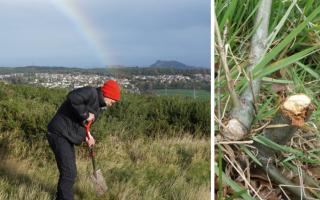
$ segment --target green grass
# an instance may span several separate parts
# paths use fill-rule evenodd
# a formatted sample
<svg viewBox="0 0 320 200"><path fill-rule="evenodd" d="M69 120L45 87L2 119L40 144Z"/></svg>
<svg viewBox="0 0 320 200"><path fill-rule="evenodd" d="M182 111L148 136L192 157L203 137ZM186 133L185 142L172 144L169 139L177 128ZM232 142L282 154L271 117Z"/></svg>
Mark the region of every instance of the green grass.
<svg viewBox="0 0 320 200"><path fill-rule="evenodd" d="M195 90L195 91L192 89L158 89L160 90L155 90L155 93L161 96L185 96L194 98L195 97L197 99L210 99L210 95L211 95L209 91L203 90Z"/></svg>
<svg viewBox="0 0 320 200"><path fill-rule="evenodd" d="M116 136L108 136L97 142L96 146L97 156L97 165L102 171L108 186L108 192L100 197L96 197L90 181L89 177L92 172L92 166L85 147L76 147L78 176L75 186L75 200L81 200L124 199L129 200L175 199L178 200L203 200L210 199L210 145L208 140L204 139L195 139L188 136L184 136L179 138L137 139L129 141L123 140ZM14 132L8 139L10 143L9 148L15 148L16 150L8 155L11 155L1 162L0 169L0 199L24 199L28 200L39 199L53 199L58 178L58 173L55 162L53 158L53 154L46 143L42 141L42 149L38 147L32 152L27 153L27 147L16 149L15 147L22 145ZM41 156L35 156L41 151L46 153L47 157ZM29 158L19 159L19 155L24 155L29 154ZM3 148L1 152L6 152Z"/></svg>
<svg viewBox="0 0 320 200"><path fill-rule="evenodd" d="M319 32L320 1L299 1L292 0L288 1L273 1L270 18L267 46L266 50L259 62L254 65L253 78L259 78L263 79L260 91L255 104L257 109L254 118L251 129L243 140L253 140L257 143L282 152L275 161L280 170L289 174L297 174L297 170L292 170L286 166L295 166L305 174L311 174L312 168L319 169L319 152L313 149L320 149L319 136L320 115L319 86L320 63L319 50ZM236 94L240 96L245 88L249 86L248 75L243 72L248 69L250 57L251 39L257 27L254 21L260 0L229 1L217 0L215 5L217 20L224 45L227 49L226 54L227 65L230 71L231 81L234 85ZM272 188L264 189L255 185L261 185L261 180L252 177L255 167L260 163L256 156L256 151L249 144L236 144L232 145L222 145L221 149L216 148L216 174L218 178L218 192L220 199L236 199L239 195L244 199L251 199L256 190L263 199L282 199L286 198L283 192L276 196L272 195L281 189L274 183ZM304 93L309 96L316 107L306 125L297 132L289 143L282 145L270 141L258 135L263 131L263 126L273 118L286 97L298 93ZM227 85L225 70L221 67L220 56L215 48L215 70L217 74L215 78L216 92L214 96L216 104L215 114L224 125L231 117L232 103L229 99L230 95ZM233 163L239 162L242 166L237 169L229 163L225 156L234 158ZM244 180L239 179L239 172L244 174L253 187L249 187ZM216 129L216 134L220 137L222 131ZM244 165L245 159L250 164ZM295 178L287 176L291 181ZM279 88L285 88L282 92ZM309 137L304 136L309 133ZM266 175L262 173L258 175Z"/></svg>
<svg viewBox="0 0 320 200"><path fill-rule="evenodd" d="M103 113L92 127L92 134L96 137L97 164L105 177L109 189L107 193L100 198L96 197L89 178L92 172L92 166L89 158L87 148L81 146L76 148L77 158L78 176L75 187L75 200L114 200L118 199L139 200L158 200L163 199L182 200L205 200L210 198L210 124L209 119L210 115L208 102L175 97L159 97L144 95L123 94L122 101ZM56 184L58 180L58 172L54 158L45 137L48 123L65 97L67 91L32 87L0 84L0 200L13 199L22 199L29 200L38 199L45 200L54 198Z"/></svg>

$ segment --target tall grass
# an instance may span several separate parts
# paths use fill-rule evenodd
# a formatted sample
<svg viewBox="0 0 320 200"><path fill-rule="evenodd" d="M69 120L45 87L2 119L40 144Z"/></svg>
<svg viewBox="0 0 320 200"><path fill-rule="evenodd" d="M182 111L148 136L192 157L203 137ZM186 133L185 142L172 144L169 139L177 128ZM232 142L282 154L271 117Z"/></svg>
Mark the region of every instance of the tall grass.
<svg viewBox="0 0 320 200"><path fill-rule="evenodd" d="M273 1L269 29L268 47L265 54L255 67L253 73L253 78L262 78L262 88L256 104L257 110L251 131L244 140L249 143L254 140L274 149L280 149L283 153L278 158L277 163L282 169L290 171L287 164L305 169L304 173L309 173L308 168L319 168L319 162L315 162L315 157L319 157L319 152L313 152L314 148L320 148L319 137L319 109L314 110L309 121L292 140L290 144L284 145L279 145L255 136L261 132L264 125L269 122L278 110L280 104L287 95L298 93L304 93L311 97L314 104L319 107L319 83L320 67L319 52L320 38L319 33L320 1L290 1ZM257 0L231 1L223 1L217 0L214 4L220 31L225 42L228 64L237 94L241 94L245 87L249 85L248 75L244 73L249 64L250 40L257 27L254 23L255 15L261 1ZM222 181L218 180L220 199L233 199L240 196L244 199L258 198L267 199L276 199L287 198L281 187L273 186L267 189L255 187L255 184L260 184L259 179L251 178L252 173L259 162L255 157L255 151L250 144L236 144L221 144L221 153L216 149L217 161L216 174ZM222 128L221 124L228 120L232 106L230 102L230 92L226 90L227 84L224 70L220 67L218 52L215 52L216 77L215 82L215 114L218 120L215 126L215 134L218 139L223 138L221 134ZM253 187L246 183L244 179L249 180ZM228 186L234 189L226 193ZM302 133L310 135L306 139ZM297 170L290 172L297 175ZM262 197L256 195L257 190ZM267 191L273 191L268 195ZM229 158L233 163L228 162ZM241 174L242 179L238 179Z"/></svg>
<svg viewBox="0 0 320 200"><path fill-rule="evenodd" d="M210 199L210 166L209 162L210 152L210 145L208 140L202 139L195 139L191 137L185 136L181 138L162 138L147 141L143 139L137 139L131 142L121 140L121 138L114 136L109 136L100 141L96 146L97 156L97 164L105 177L108 187L108 191L104 196L98 197L95 195L90 178L92 171L92 166L85 147L77 147L77 160L78 176L75 187L75 199L125 199L138 200L143 199L147 200L152 199L182 199L197 200ZM52 158L53 154L46 145L42 150L49 154L49 158L44 157L36 159L32 157L32 152L29 152L29 158L19 159L19 155L12 154L7 158L10 162L1 164L0 175L0 183L3 187L0 188L0 199L53 199L58 175L55 161ZM11 143L17 140L12 139ZM15 152L21 155L20 152Z"/></svg>
<svg viewBox="0 0 320 200"><path fill-rule="evenodd" d="M124 199L134 200L167 199L200 199L210 199L210 142L205 131L210 129L207 119L202 120L207 114L208 102L180 98L143 96L129 95L124 94L123 101L119 104L103 113L99 119L92 127L92 134L96 137L97 164L105 177L109 190L103 197L96 196L89 177L92 173L92 167L87 146L76 146L77 158L78 176L75 187L75 199L81 200ZM23 86L6 85L0 84L0 117L0 157L2 161L0 165L0 199L53 199L58 178L58 172L53 154L45 138L47 124L66 95L67 91ZM156 135L151 133L157 131ZM155 126L160 122L160 126ZM190 105L194 106L188 109Z"/></svg>

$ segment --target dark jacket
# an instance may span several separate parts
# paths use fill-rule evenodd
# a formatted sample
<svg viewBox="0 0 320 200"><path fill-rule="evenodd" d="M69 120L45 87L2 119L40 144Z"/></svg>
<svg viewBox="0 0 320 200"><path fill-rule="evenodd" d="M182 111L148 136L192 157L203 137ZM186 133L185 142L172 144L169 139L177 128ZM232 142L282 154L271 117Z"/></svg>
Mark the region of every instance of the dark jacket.
<svg viewBox="0 0 320 200"><path fill-rule="evenodd" d="M84 88L79 88L72 91L67 95L67 98L62 104L53 118L48 125L48 132L54 133L65 137L72 143L78 145L82 143L85 139L86 133L84 126L86 122L86 120L89 116L89 111L95 115L95 120L98 117L102 107L106 106L101 90L101 88L83 87Z"/></svg>

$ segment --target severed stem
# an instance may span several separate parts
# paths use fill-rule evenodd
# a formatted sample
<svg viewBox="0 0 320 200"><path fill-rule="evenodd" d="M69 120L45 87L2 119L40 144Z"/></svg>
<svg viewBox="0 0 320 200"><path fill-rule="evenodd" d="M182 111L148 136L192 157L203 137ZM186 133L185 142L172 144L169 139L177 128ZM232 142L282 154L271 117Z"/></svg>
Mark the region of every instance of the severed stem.
<svg viewBox="0 0 320 200"><path fill-rule="evenodd" d="M225 137L231 140L239 140L243 138L247 134L251 127L252 122L255 115L255 98L257 98L260 92L261 79L255 79L250 82L250 86L246 88L246 89L240 98L241 106L234 106L231 112L231 120L229 120L227 125L228 129L223 132ZM268 35L269 19L270 17L272 0L262 0L261 4L258 10L257 15L255 22L255 26L259 26L256 31L252 38L251 42L250 61L250 65L248 68L248 74L250 74L256 64L260 61L266 50L267 39Z"/></svg>
<svg viewBox="0 0 320 200"><path fill-rule="evenodd" d="M216 48L218 52L220 57L221 63L224 69L227 82L228 91L229 91L231 96L232 102L235 107L239 107L240 105L239 99L235 91L234 85L234 81L232 80L229 68L227 62L227 58L226 53L223 42L222 41L216 16L214 11L214 25L216 40L217 43Z"/></svg>
<svg viewBox="0 0 320 200"><path fill-rule="evenodd" d="M303 94L296 94L288 97L282 104L278 112L267 127L263 131L262 135L272 141L278 144L283 145L290 141L293 136L297 131L299 127L301 127L308 118L313 109L313 106L309 97ZM270 178L274 180L281 185L288 185L284 188L289 191L293 194L301 199L313 199L311 193L307 190L306 190L304 185L298 185L287 179L274 164L274 160L275 156L279 152L273 149L268 146L263 145L257 142L252 145L255 146L258 151L257 158L262 164L263 168L266 172ZM305 182L305 184L313 186L318 185L313 179L306 174L303 175ZM301 190L296 188L302 188Z"/></svg>

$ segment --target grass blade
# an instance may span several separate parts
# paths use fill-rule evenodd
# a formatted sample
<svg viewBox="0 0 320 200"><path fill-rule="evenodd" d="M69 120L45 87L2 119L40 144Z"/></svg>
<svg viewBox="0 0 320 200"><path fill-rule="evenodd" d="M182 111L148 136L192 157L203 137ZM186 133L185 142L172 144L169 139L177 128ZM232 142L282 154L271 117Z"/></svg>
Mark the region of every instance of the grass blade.
<svg viewBox="0 0 320 200"><path fill-rule="evenodd" d="M237 5L238 1L236 0L232 0L227 7L227 9L221 21L220 20L219 29L222 30L222 29L227 21L227 20L232 18L232 14L236 13L234 11Z"/></svg>
<svg viewBox="0 0 320 200"><path fill-rule="evenodd" d="M294 154L298 156L304 156L304 154L303 152L293 148L278 144L269 139L264 136L260 135L253 137L253 140L262 144L268 147L278 151L286 152Z"/></svg>
<svg viewBox="0 0 320 200"><path fill-rule="evenodd" d="M317 79L320 79L320 75L309 67L305 65L298 61L299 62L296 62L298 66L299 66L307 72L312 76Z"/></svg>
<svg viewBox="0 0 320 200"><path fill-rule="evenodd" d="M274 29L270 35L269 34L268 40L268 44L266 46L266 50L269 49L269 48L277 35L283 26L287 19L292 9L297 2L297 0L293 0L293 1L290 6L287 10L285 14L281 19L277 26Z"/></svg>
<svg viewBox="0 0 320 200"><path fill-rule="evenodd" d="M252 160L260 166L262 166L261 162L254 156L256 155L253 155L253 154L247 147L242 144L241 143L240 147Z"/></svg>
<svg viewBox="0 0 320 200"><path fill-rule="evenodd" d="M263 77L262 80L262 81L267 82L273 83L286 84L293 84L293 81L289 80L280 79L276 79L267 77Z"/></svg>
<svg viewBox="0 0 320 200"><path fill-rule="evenodd" d="M299 25L288 34L281 42L268 53L267 53L261 61L254 67L253 72L255 73L259 71L280 53L296 36L305 28L308 23L309 22L315 18L320 12L320 6L319 6Z"/></svg>
<svg viewBox="0 0 320 200"><path fill-rule="evenodd" d="M244 190L241 186L240 187L237 183L227 176L226 176L224 172L222 172L220 177L219 178L223 180L224 183L228 185L236 192L240 193ZM244 200L254 200L256 199L251 196L246 192L247 193L242 193L241 196ZM219 173L219 168L215 162L214 166L214 170L217 176Z"/></svg>
<svg viewBox="0 0 320 200"><path fill-rule="evenodd" d="M320 50L318 46L314 46L297 53L289 57L283 59L272 64L261 71L260 72L260 73L256 75L256 78L261 78L266 76L278 70L296 62L309 55L315 52Z"/></svg>
<svg viewBox="0 0 320 200"><path fill-rule="evenodd" d="M246 24L247 26L247 24L251 17L255 14L261 3L261 0L260 0L254 8L247 18L235 32L230 38L228 41L228 43L230 43L234 40L237 35L242 29ZM254 33L250 33L251 35Z"/></svg>

